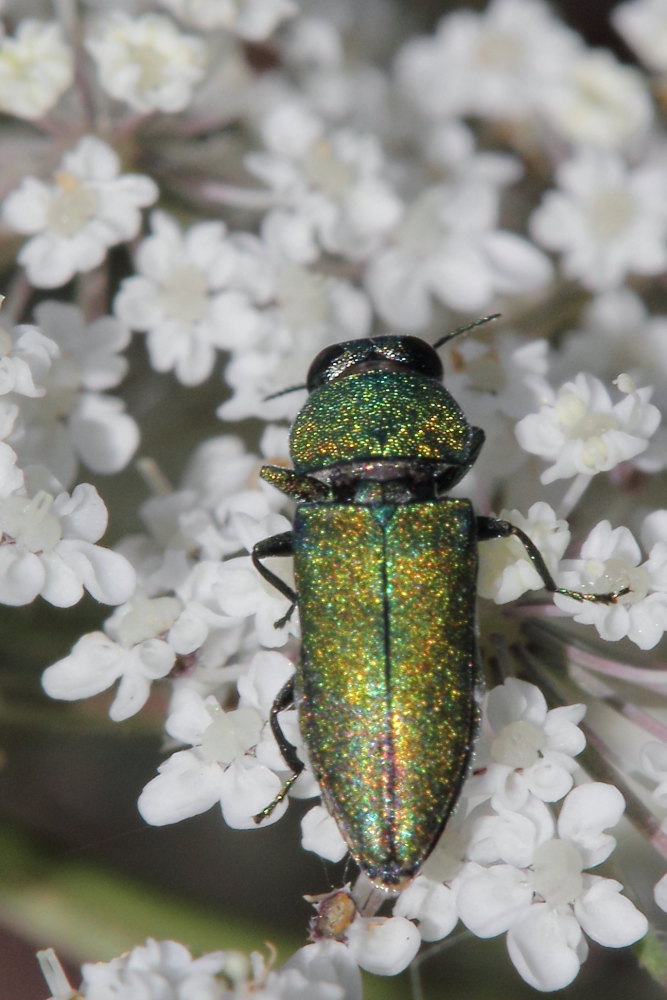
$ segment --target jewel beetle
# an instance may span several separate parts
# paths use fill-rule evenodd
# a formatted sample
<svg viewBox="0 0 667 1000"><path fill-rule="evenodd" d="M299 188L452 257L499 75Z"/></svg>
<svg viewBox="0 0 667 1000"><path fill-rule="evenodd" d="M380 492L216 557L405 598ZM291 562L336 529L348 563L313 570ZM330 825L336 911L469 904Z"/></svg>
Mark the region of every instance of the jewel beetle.
<svg viewBox="0 0 667 1000"><path fill-rule="evenodd" d="M557 587L537 547L521 529L501 519L475 515L470 501L447 494L475 463L485 437L482 429L473 426L442 383L443 367L436 348L492 316L451 332L432 345L412 336L380 336L340 343L323 349L312 362L307 378L308 399L290 429L290 451L294 468L263 466L261 476L297 502L292 530L256 543L251 557L258 572L290 601L290 609L276 625L283 625L299 602L303 648L294 678L281 690L271 711L270 724L291 774L275 800L255 818L260 823L284 797L304 766L279 726L278 713L291 706L299 707L301 733L324 800L359 867L377 887L396 891L408 883L431 852L456 803L469 765L477 723L480 675L476 638L477 543L486 539L517 536L548 591L591 601L613 604L623 592L589 595ZM294 556L296 592L264 564L266 557Z"/></svg>

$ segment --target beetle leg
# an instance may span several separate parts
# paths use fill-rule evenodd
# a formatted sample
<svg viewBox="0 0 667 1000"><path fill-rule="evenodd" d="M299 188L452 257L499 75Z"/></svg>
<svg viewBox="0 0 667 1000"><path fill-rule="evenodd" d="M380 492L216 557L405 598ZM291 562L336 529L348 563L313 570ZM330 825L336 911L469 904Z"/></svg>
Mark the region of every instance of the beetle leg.
<svg viewBox="0 0 667 1000"><path fill-rule="evenodd" d="M506 538L512 535L518 538L524 547L528 556L541 578L546 589L551 592L568 596L580 601L588 601L593 603L610 604L616 603L620 597L628 593L631 589L627 587L608 593L586 593L562 588L557 586L547 567L543 557L536 545L523 530L509 522L499 519L481 516L477 518L478 538L482 540L497 538Z"/></svg>
<svg viewBox="0 0 667 1000"><path fill-rule="evenodd" d="M294 470L279 466L262 466L260 473L262 479L271 484L293 499L299 501L314 501L331 499L331 491L329 487L313 477L296 473Z"/></svg>
<svg viewBox="0 0 667 1000"><path fill-rule="evenodd" d="M270 537L259 542L254 545L251 556L253 564L262 577L290 601L290 605L286 613L273 624L277 628L283 627L295 610L297 602L297 594L293 589L261 562L262 558L293 555L292 532L285 532Z"/></svg>
<svg viewBox="0 0 667 1000"><path fill-rule="evenodd" d="M298 757L296 747L287 740L280 726L278 715L281 711L294 705L294 682L292 677L283 687L277 695L270 712L270 726L284 760L292 772L273 801L259 813L253 817L255 822L259 823L268 816L283 800L304 768L304 762Z"/></svg>

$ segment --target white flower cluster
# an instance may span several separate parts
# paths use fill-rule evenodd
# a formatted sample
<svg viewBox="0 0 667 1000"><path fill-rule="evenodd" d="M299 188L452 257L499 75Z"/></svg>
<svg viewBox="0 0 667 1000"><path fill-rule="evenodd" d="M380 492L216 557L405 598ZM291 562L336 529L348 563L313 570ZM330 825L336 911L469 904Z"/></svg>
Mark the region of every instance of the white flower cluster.
<svg viewBox="0 0 667 1000"><path fill-rule="evenodd" d="M107 509L93 485L78 484L70 495L66 490L76 474L78 457L95 454L90 467L112 471L124 465L136 447L136 424L122 412L121 401L93 392L82 392L83 386L103 388L116 383L113 373L114 345L92 334L89 345L82 342L83 320L74 306L45 302L39 307L40 319L52 337L27 324L0 331L0 603L17 606L32 602L39 595L56 606L67 607L79 602L85 588L95 599L111 605L125 602L134 590L135 573L126 558L96 544L107 528ZM98 328L122 341L116 332L116 321L110 317L96 321ZM70 319L71 329L63 329L63 315Z"/></svg>
<svg viewBox="0 0 667 1000"><path fill-rule="evenodd" d="M610 948L632 944L646 933L648 921L623 894L620 882L587 872L607 859L615 847L615 838L604 831L617 825L624 811L623 797L615 786L594 782L572 787L577 755L586 743L578 724L586 711L583 705L563 706L550 711L536 686L511 678L487 695L482 733L473 773L464 790L465 812L460 811L422 873L398 900L393 912L418 920L424 940L438 940L451 932L459 919L476 935L483 938L506 933L509 957L524 980L537 989L547 991L563 988L573 980L589 950L584 935ZM557 819L547 804L562 801ZM438 869L447 870L443 886Z"/></svg>
<svg viewBox="0 0 667 1000"><path fill-rule="evenodd" d="M40 961L51 992L50 1000L71 1000L75 995L83 1000L106 1000L111 996L157 1000L166 997L178 997L184 1000L242 1000L250 996L259 1000L363 1000L360 974L343 945L333 940L309 945L297 951L284 966L275 970L257 951L249 955L233 951L216 951L194 958L185 946L172 940L158 941L149 939L145 944L110 962L83 965L81 987L75 992L70 985L60 964L52 952L39 953Z"/></svg>
<svg viewBox="0 0 667 1000"><path fill-rule="evenodd" d="M30 176L3 201L3 215L6 223L17 231L32 236L19 251L18 261L25 266L28 278L37 287L53 288L65 284L77 273L89 271L102 263L110 247L137 234L140 223L139 209L154 202L158 194L157 185L146 176L119 173L119 158L110 146L95 136L89 135L81 138L76 147L66 154L54 175L51 185Z"/></svg>
<svg viewBox="0 0 667 1000"><path fill-rule="evenodd" d="M646 930L640 886L590 872L609 859L625 796L633 820L620 752L594 709L586 776L574 760L583 747L581 700L600 701L656 738L666 732L656 715L630 701L635 683L664 698L667 615L667 426L667 313L659 286L667 270L667 142L660 96L665 86L665 0L631 0L616 7L612 22L645 68L634 68L588 45L541 0L491 0L484 10L454 9L430 33L408 38L390 0L362 7L342 0L146 0L135 9L72 1L55 7L33 0L42 20L2 9L0 99L7 154L0 165L3 261L16 257L0 329L0 603L73 605L85 590L117 609L43 674L49 696L73 702L111 689L109 715L119 723L141 711L159 686L170 755L140 795L140 810L150 824L172 823L217 806L230 826L250 829L290 776L268 723L274 701L295 670L300 616L255 570L249 554L257 540L291 530L283 497L258 479L261 464L289 465L288 424L299 409L312 357L329 344L391 331L431 341L481 313L501 312L501 320L442 347L446 386L487 443L457 493L514 525L540 549L542 568L517 535L480 542L479 591L503 676L564 665L546 693L515 678L489 692L474 771L441 844L387 917L361 909L335 941L317 941L280 970L224 953L195 960L179 944L152 942L105 966L85 966L82 997L143 989L147 1000L167 995L357 998L359 968L391 975L410 963L422 940L440 940L460 921L479 938L506 933L509 956L522 978L541 991L560 988L573 980L592 940L614 948L637 940ZM97 544L106 527L107 509L93 485L78 482L80 464L97 477L127 469L141 436L133 414L147 421L140 469L152 495L134 506L143 527L110 551ZM150 425L167 396L171 384L184 436L168 441L181 484L173 488L152 459ZM336 862L347 850L331 817L317 805L303 818L303 847ZM249 420L243 440L226 430L191 447L185 395L208 381L195 406L224 421ZM633 656L656 650L646 669L620 663L581 640L586 624ZM663 808L665 762L656 748L644 752L645 773L658 787L650 808ZM279 725L303 757L296 710L284 709ZM289 790L296 799L318 794L308 767ZM271 569L293 587L291 560L272 559ZM527 635L553 652L536 662ZM276 823L289 805L286 796L262 823ZM614 601L577 600L572 594L618 594ZM598 747L606 747L612 762L595 772ZM555 598L544 592L544 566L554 581ZM605 782L614 766L622 792Z"/></svg>
<svg viewBox="0 0 667 1000"><path fill-rule="evenodd" d="M286 966L303 974L326 959L349 984L358 983L358 967L384 976L401 972L415 957L421 940L432 942L448 936L460 921L480 939L506 933L509 957L524 980L540 991L553 991L571 983L588 953L587 938L614 949L634 943L647 932L647 920L625 895L619 881L588 872L608 859L617 841L606 831L616 826L624 811L623 797L615 787L598 782L573 785L577 757L586 743L578 724L586 711L582 704L548 710L543 696L535 685L512 679L488 693L474 771L463 790L463 803L424 870L396 900L392 916L368 918L353 912L339 939L346 945L323 939L297 953ZM273 652L254 663L250 674L239 681L241 708L224 712L214 697L204 699L182 689L170 718L169 733L180 741L192 743L192 749L175 753L143 793L140 803L145 818L158 823L177 821L220 801L225 819L233 825L251 826L251 816L276 794L281 783L270 770L276 756L260 732L273 695L265 679L273 672L279 686L290 673L289 664ZM181 945L153 943L107 965L83 966L82 996L96 998L95 989L144 977L156 991L167 974L183 979L206 975L213 981L229 959L221 953L194 961ZM318 805L303 818L304 847L338 861L346 851L330 817ZM279 989L281 969L270 980L278 998L285 995ZM664 772L664 746L651 757ZM257 747L257 758L246 756L250 745ZM549 805L561 801L557 819ZM165 948L174 949L167 969ZM341 991L341 998L362 995Z"/></svg>

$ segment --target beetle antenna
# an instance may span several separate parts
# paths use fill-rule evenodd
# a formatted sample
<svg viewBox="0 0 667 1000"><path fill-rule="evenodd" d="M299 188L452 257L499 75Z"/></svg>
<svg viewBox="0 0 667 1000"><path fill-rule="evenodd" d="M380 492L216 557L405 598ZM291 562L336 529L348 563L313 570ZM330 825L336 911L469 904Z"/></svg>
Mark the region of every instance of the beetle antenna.
<svg viewBox="0 0 667 1000"><path fill-rule="evenodd" d="M263 398L263 401L268 401L279 397L292 392L307 388L306 384L297 384L278 391L272 394L268 395Z"/></svg>
<svg viewBox="0 0 667 1000"><path fill-rule="evenodd" d="M448 333L436 341L432 346L436 349L442 346L446 343L462 334L482 325L500 318L501 314L497 313L483 317L456 329Z"/></svg>

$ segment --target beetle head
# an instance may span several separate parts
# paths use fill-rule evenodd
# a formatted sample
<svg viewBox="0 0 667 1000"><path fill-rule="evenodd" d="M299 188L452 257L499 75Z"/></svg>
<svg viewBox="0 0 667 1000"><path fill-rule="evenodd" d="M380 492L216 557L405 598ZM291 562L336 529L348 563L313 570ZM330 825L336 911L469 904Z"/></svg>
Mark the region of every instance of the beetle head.
<svg viewBox="0 0 667 1000"><path fill-rule="evenodd" d="M324 384L354 373L370 370L386 370L401 371L440 381L445 373L436 349L467 331L497 318L499 314L493 314L455 329L442 337L433 345L411 335L387 335L342 342L325 348L315 357L308 371L306 386L309 392Z"/></svg>
<svg viewBox="0 0 667 1000"><path fill-rule="evenodd" d="M387 370L400 371L441 380L443 376L443 367L440 359L433 347L420 339L409 335L399 336L386 335L377 337L348 341L326 347L315 357L308 371L307 387L310 392L322 385L348 375L370 370Z"/></svg>

